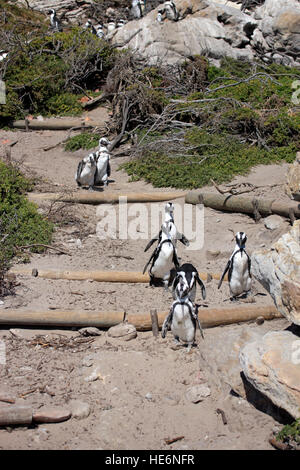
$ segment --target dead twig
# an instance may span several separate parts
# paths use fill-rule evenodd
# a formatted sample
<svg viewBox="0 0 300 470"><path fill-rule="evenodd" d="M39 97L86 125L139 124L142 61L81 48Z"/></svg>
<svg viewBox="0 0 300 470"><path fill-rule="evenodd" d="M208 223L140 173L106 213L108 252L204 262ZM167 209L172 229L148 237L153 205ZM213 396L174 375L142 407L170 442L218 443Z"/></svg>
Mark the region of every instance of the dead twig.
<svg viewBox="0 0 300 470"><path fill-rule="evenodd" d="M216 409L216 413L221 415L224 426L225 425L227 424L227 419L225 413L222 409L218 408Z"/></svg>
<svg viewBox="0 0 300 470"><path fill-rule="evenodd" d="M49 249L51 249L65 255L71 256L71 254L70 253L63 250L62 249L47 245L43 244L39 244L38 243L34 244L19 246L14 247L18 250L27 249L35 247L43 247Z"/></svg>
<svg viewBox="0 0 300 470"><path fill-rule="evenodd" d="M169 445L180 440L184 439L184 436L177 436L179 437L169 438L165 438L164 440L167 445Z"/></svg>

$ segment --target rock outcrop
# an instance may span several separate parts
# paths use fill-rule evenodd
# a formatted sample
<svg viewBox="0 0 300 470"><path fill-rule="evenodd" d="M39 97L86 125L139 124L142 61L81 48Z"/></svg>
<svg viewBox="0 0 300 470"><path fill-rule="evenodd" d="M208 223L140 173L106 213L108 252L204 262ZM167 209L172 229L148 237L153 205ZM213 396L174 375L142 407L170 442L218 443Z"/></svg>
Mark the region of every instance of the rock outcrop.
<svg viewBox="0 0 300 470"><path fill-rule="evenodd" d="M296 158L294 162L289 168L287 174L287 179L285 187L285 191L288 196L292 199L299 201L300 201L300 152L297 152Z"/></svg>
<svg viewBox="0 0 300 470"><path fill-rule="evenodd" d="M297 220L289 232L285 234L267 250L260 250L253 253L251 258L252 264L252 273L270 293L277 308L288 320L295 324L300 325L300 220Z"/></svg>
<svg viewBox="0 0 300 470"><path fill-rule="evenodd" d="M300 3L295 0L266 0L265 4L255 9L251 14L242 12L237 8L209 0L178 0L176 4L179 12L179 21L174 22L166 19L161 23L156 22L158 7L139 20L132 21L117 31L112 39L113 43L124 43L148 59L151 64L159 63L176 63L184 61L189 56L204 54L214 60L218 60L226 56L238 59L246 59L252 61L255 57L260 57L266 62L275 62L290 65L295 65L299 62L300 41L299 36L300 14ZM138 33L133 36L134 31Z"/></svg>
<svg viewBox="0 0 300 470"><path fill-rule="evenodd" d="M239 355L242 368L247 380L258 390L270 399L274 405L285 410L295 419L300 418L300 338L289 331L272 331L263 336L262 338L247 344L242 348Z"/></svg>

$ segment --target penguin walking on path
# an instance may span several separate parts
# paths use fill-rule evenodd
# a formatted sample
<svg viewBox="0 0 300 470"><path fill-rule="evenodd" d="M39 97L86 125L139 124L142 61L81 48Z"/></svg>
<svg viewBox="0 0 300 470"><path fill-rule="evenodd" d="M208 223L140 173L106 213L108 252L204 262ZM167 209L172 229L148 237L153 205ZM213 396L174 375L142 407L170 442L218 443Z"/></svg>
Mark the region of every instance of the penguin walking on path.
<svg viewBox="0 0 300 470"><path fill-rule="evenodd" d="M170 225L170 232L171 238L175 247L176 247L177 241L178 240L180 240L185 246L189 246L189 242L186 237L182 233L178 232L176 226L174 222L174 204L170 202L168 202L165 206L165 223L169 223ZM145 248L144 251L145 252L152 246L154 242L158 240L158 245L165 237L162 228L157 236L156 236L152 239L150 241Z"/></svg>
<svg viewBox="0 0 300 470"><path fill-rule="evenodd" d="M79 162L77 170L75 177L75 181L77 182L78 187L84 186L88 186L89 190L93 190L95 176L97 167L96 164L96 154L92 153Z"/></svg>
<svg viewBox="0 0 300 470"><path fill-rule="evenodd" d="M226 266L218 285L218 289L220 289L224 278L228 271L228 278L231 297L231 301L232 300L236 301L238 296L242 294L248 295L251 289L252 278L251 271L251 260L245 249L245 245L247 240L247 235L243 232L237 232L235 237L236 243L235 248Z"/></svg>
<svg viewBox="0 0 300 470"><path fill-rule="evenodd" d="M132 3L131 12L134 18L141 18L143 17L144 7L144 3L140 0L132 0Z"/></svg>
<svg viewBox="0 0 300 470"><path fill-rule="evenodd" d="M108 148L110 141L104 137L99 140L99 149L96 153L96 162L97 160L96 166L97 166L95 175L95 179L94 184L104 184L104 186L108 186L108 179L111 175L110 158L110 154Z"/></svg>
<svg viewBox="0 0 300 470"><path fill-rule="evenodd" d="M198 316L198 306L193 304L188 297L174 301L168 314L164 321L161 332L162 338L166 337L169 327L174 336L175 344L180 344L180 341L187 343L188 348L187 351L188 353L195 342L196 332L196 325L198 324L203 340L204 338L203 333Z"/></svg>
<svg viewBox="0 0 300 470"><path fill-rule="evenodd" d="M50 19L51 29L52 27L53 31L58 32L62 31L61 24L58 18L57 17L56 12L54 9L50 9L48 13L50 15Z"/></svg>
<svg viewBox="0 0 300 470"><path fill-rule="evenodd" d="M198 272L196 268L190 263L186 263L182 265L177 269L176 276L173 283L172 289L173 299L175 300L181 299L187 297L193 302L195 301L196 293L196 284L198 283L201 289L202 297L204 301L206 297L206 289L204 284L200 277Z"/></svg>
<svg viewBox="0 0 300 470"><path fill-rule="evenodd" d="M151 262L151 266L149 270L150 280L150 286L158 286L163 284L166 290L168 290L169 281L173 267L179 268L179 263L175 247L170 234L171 227L171 223L164 223L162 226L162 231L164 236L154 251L144 268L143 275Z"/></svg>

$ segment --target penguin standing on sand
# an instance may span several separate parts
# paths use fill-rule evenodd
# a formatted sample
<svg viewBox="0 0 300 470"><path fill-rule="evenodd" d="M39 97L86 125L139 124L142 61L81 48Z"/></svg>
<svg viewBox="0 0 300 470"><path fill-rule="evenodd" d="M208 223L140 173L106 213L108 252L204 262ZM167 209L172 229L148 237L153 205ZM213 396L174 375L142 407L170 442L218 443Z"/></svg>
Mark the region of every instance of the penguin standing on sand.
<svg viewBox="0 0 300 470"><path fill-rule="evenodd" d="M150 286L157 286L164 285L166 291L168 287L171 271L175 265L175 269L179 268L179 262L177 256L176 249L172 240L170 232L171 228L171 224L167 222L162 225L162 231L164 235L148 261L144 268L143 275L151 262L151 266L149 270L150 280Z"/></svg>
<svg viewBox="0 0 300 470"><path fill-rule="evenodd" d="M170 230L171 240L176 248L177 240L180 240L185 246L189 246L189 242L185 236L185 235L177 231L176 224L175 226L174 219L174 204L170 202L168 202L165 206L165 223L170 223ZM159 244L165 237L163 232L162 229L161 229L158 235L151 239L144 250L145 253L152 245L157 239Z"/></svg>
<svg viewBox="0 0 300 470"><path fill-rule="evenodd" d="M109 34L116 30L116 22L114 20L110 20L107 24L107 34Z"/></svg>
<svg viewBox="0 0 300 470"><path fill-rule="evenodd" d="M236 243L235 248L226 266L218 285L218 290L221 286L226 273L228 272L228 278L231 297L231 301L232 300L236 301L238 296L244 294L247 296L251 289L252 278L251 273L251 260L245 249L245 245L247 240L247 235L243 232L237 232L235 237Z"/></svg>
<svg viewBox="0 0 300 470"><path fill-rule="evenodd" d="M75 181L77 182L78 187L84 186L88 186L89 190L93 190L95 176L97 168L96 163L96 153L91 153L80 162L79 162L77 170L75 177Z"/></svg>
<svg viewBox="0 0 300 470"><path fill-rule="evenodd" d="M172 1L166 1L164 4L165 9L167 18L173 21L177 21L179 18L179 14L176 7L175 3Z"/></svg>
<svg viewBox="0 0 300 470"><path fill-rule="evenodd" d="M173 283L172 290L173 298L178 300L187 296L193 302L195 301L196 293L196 284L198 283L201 289L202 297L204 301L206 297L206 291L205 286L199 275L197 269L190 263L186 263L182 265L177 269L176 276Z"/></svg>
<svg viewBox="0 0 300 470"><path fill-rule="evenodd" d="M111 174L110 161L109 163L110 158L110 154L108 149L108 145L110 144L109 140L104 137L99 140L99 149L96 153L97 168L95 176L95 184L104 184L104 186L108 186L108 178Z"/></svg>
<svg viewBox="0 0 300 470"><path fill-rule="evenodd" d="M54 9L50 9L48 13L50 16L50 21L51 27L55 32L59 32L62 30L60 22L57 17L56 12Z"/></svg>

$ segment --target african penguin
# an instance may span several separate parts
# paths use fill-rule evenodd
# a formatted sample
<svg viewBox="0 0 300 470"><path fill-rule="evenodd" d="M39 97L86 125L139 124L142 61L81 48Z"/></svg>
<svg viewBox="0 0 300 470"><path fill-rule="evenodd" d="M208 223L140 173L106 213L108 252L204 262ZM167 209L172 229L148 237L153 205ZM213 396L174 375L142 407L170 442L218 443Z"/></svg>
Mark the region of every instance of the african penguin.
<svg viewBox="0 0 300 470"><path fill-rule="evenodd" d="M102 38L104 38L105 35L103 30L103 26L100 24L95 27L96 31L96 33L97 37Z"/></svg>
<svg viewBox="0 0 300 470"><path fill-rule="evenodd" d="M172 289L173 299L176 300L181 299L187 297L193 302L195 301L196 293L196 283L200 284L203 301L206 297L206 290L204 284L201 279L197 270L191 263L185 263L178 268L176 274L175 278L173 282Z"/></svg>
<svg viewBox="0 0 300 470"><path fill-rule="evenodd" d="M167 18L173 21L177 21L179 16L175 3L172 1L166 1L164 4L165 9Z"/></svg>
<svg viewBox="0 0 300 470"><path fill-rule="evenodd" d="M8 52L4 50L0 50L0 62L1 62L7 58L8 54Z"/></svg>
<svg viewBox="0 0 300 470"><path fill-rule="evenodd" d="M97 167L96 166L96 154L92 153L91 153L80 162L79 162L77 170L75 177L78 187L84 186L88 186L89 190L93 190L95 175Z"/></svg>
<svg viewBox="0 0 300 470"><path fill-rule="evenodd" d="M228 270L228 278L231 297L231 300L236 300L237 296L244 294L247 296L251 289L252 276L251 275L251 260L247 253L245 249L245 245L247 240L247 235L243 232L237 232L235 237L236 243L234 250L226 266L218 285L218 290L221 286L225 275Z"/></svg>
<svg viewBox="0 0 300 470"><path fill-rule="evenodd" d="M162 230L164 237L159 243L144 268L143 275L151 262L151 266L149 270L150 280L150 286L156 286L164 284L165 290L168 290L169 281L173 267L178 268L179 264L177 256L176 249L172 240L170 232L171 228L171 224L167 222L162 225Z"/></svg>
<svg viewBox="0 0 300 470"><path fill-rule="evenodd" d="M60 22L57 17L56 12L54 9L50 9L48 13L50 16L50 20L51 28L55 31L61 31L61 26Z"/></svg>
<svg viewBox="0 0 300 470"><path fill-rule="evenodd" d="M119 28L123 27L126 23L127 22L123 19L119 19L117 22L117 26L115 27Z"/></svg>
<svg viewBox="0 0 300 470"><path fill-rule="evenodd" d="M132 0L132 3L131 12L134 18L142 18L143 16L143 12L145 7L144 2L143 2L140 0Z"/></svg>
<svg viewBox="0 0 300 470"><path fill-rule="evenodd" d="M108 178L111 174L110 161L109 163L110 158L110 154L108 148L110 141L104 137L99 139L99 148L96 154L97 168L95 176L95 184L99 184L103 183L106 187L108 184Z"/></svg>
<svg viewBox="0 0 300 470"><path fill-rule="evenodd" d="M85 24L85 29L93 34L97 35L97 32L90 19L89 18Z"/></svg>
<svg viewBox="0 0 300 470"><path fill-rule="evenodd" d="M160 9L157 14L156 21L159 23L163 23L163 16L165 12L165 9Z"/></svg>
<svg viewBox="0 0 300 470"><path fill-rule="evenodd" d="M107 34L111 33L112 32L116 29L116 24L114 20L110 20L107 25Z"/></svg>
<svg viewBox="0 0 300 470"><path fill-rule="evenodd" d="M185 235L177 231L176 224L175 226L174 219L174 204L170 202L168 202L165 206L165 223L170 223L170 230L171 238L176 248L177 240L180 240L185 246L189 246L189 242L185 236ZM144 250L146 252L152 245L157 239L159 244L161 240L162 240L166 238L162 230L160 230L159 234L156 236L149 242Z"/></svg>
<svg viewBox="0 0 300 470"><path fill-rule="evenodd" d="M187 351L188 353L195 342L196 332L196 325L198 324L202 338L204 338L200 322L198 316L198 306L193 304L188 297L186 297L174 301L168 314L163 323L161 332L162 338L165 338L168 330L170 327L173 334L176 345L181 342L187 343L188 347Z"/></svg>

